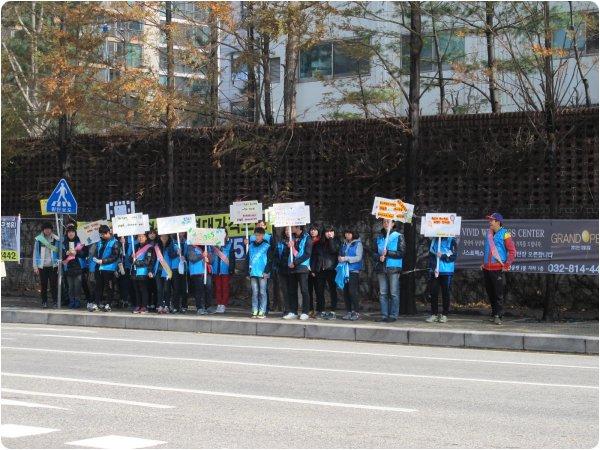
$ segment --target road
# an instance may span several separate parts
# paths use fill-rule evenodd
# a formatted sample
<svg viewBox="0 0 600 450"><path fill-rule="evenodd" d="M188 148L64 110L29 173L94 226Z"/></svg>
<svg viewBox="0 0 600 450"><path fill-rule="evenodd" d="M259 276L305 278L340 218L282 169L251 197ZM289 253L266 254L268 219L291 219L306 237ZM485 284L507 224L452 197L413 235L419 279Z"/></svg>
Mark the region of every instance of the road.
<svg viewBox="0 0 600 450"><path fill-rule="evenodd" d="M423 347L262 337L13 324L2 324L2 379L1 428L2 443L9 448L268 448L492 447L594 447L598 442L598 356Z"/></svg>

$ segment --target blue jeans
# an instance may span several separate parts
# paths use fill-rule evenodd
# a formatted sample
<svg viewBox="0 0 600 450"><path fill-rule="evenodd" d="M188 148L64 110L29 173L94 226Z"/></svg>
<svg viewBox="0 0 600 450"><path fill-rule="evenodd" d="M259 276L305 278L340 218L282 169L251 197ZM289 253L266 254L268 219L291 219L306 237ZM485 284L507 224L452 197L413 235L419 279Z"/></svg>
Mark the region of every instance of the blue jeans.
<svg viewBox="0 0 600 450"><path fill-rule="evenodd" d="M267 288L268 278L258 277L251 277L252 299L252 311L258 311L262 313L266 313L267 303Z"/></svg>
<svg viewBox="0 0 600 450"><path fill-rule="evenodd" d="M391 273L387 272L377 274L380 294L380 301L381 313L383 317L398 318L400 301L400 272Z"/></svg>

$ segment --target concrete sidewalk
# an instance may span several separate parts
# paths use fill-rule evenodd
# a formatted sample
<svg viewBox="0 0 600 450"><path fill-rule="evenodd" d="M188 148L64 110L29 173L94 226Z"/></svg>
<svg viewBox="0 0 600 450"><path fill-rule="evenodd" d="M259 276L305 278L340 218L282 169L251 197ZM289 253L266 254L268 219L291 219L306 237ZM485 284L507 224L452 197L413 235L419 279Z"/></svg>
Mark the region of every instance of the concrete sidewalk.
<svg viewBox="0 0 600 450"><path fill-rule="evenodd" d="M154 314L134 315L126 311L114 311L109 313L36 308L19 306L2 306L1 317L3 323L21 323L157 330L209 333L324 339L454 347L520 350L598 354L598 321L550 324L533 322L527 319L508 319L500 326L490 324L485 317L471 316L451 316L447 324L429 324L424 321L425 316L403 317L391 324L374 322L375 315L356 322L333 320L285 321L275 314L265 319L252 319L242 310L229 311L224 315L197 316L191 311L186 315L160 315Z"/></svg>

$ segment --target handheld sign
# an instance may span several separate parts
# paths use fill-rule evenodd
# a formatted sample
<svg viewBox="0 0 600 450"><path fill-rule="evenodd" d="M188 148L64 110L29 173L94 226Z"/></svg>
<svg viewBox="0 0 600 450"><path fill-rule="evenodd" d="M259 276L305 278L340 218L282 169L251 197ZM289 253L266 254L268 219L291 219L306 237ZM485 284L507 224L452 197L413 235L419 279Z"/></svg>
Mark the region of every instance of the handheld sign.
<svg viewBox="0 0 600 450"><path fill-rule="evenodd" d="M113 233L122 236L133 236L147 232L150 228L149 223L149 216L142 213L136 213L130 214L114 216L112 221L113 229Z"/></svg>
<svg viewBox="0 0 600 450"><path fill-rule="evenodd" d="M461 222L461 217L456 215L455 213L427 213L426 215L421 217L421 234L426 237L437 238L436 266L434 273L436 279L439 275L439 270L440 258L437 254L439 254L441 249L441 237L447 237L460 236Z"/></svg>
<svg viewBox="0 0 600 450"><path fill-rule="evenodd" d="M100 220L86 223L82 222L78 222L77 230L77 234L83 244L87 246L100 241L99 229L101 225L106 225L110 227L111 223L105 220Z"/></svg>
<svg viewBox="0 0 600 450"><path fill-rule="evenodd" d="M111 220L114 216L118 215L122 215L131 214L135 213L135 202L131 200L122 200L118 201L114 201L110 202L105 205L106 211L106 220Z"/></svg>
<svg viewBox="0 0 600 450"><path fill-rule="evenodd" d="M255 223L262 219L263 213L262 208L262 204L255 200L251 201L235 202L230 206L230 220L236 224L245 224L245 233L246 241L248 241L248 223ZM248 242L246 245L246 254L248 251Z"/></svg>
<svg viewBox="0 0 600 450"><path fill-rule="evenodd" d="M399 199L389 199L381 197L375 197L372 210L372 214L378 218L383 218L406 223L411 223L414 213L414 205L406 203Z"/></svg>
<svg viewBox="0 0 600 450"><path fill-rule="evenodd" d="M49 197L46 206L47 212L59 214L77 214L77 202L68 184L65 179L61 179Z"/></svg>
<svg viewBox="0 0 600 450"><path fill-rule="evenodd" d="M310 223L310 207L302 202L295 202L291 203L277 203L273 205L269 214L270 220L271 218L275 227L288 227L289 242L292 242L292 237L291 226L302 226ZM293 261L293 252L290 250L289 263L291 265Z"/></svg>
<svg viewBox="0 0 600 450"><path fill-rule="evenodd" d="M188 244L193 245L202 245L223 246L225 239L225 229L207 228L193 228L188 231L187 240Z"/></svg>
<svg viewBox="0 0 600 450"><path fill-rule="evenodd" d="M187 232L191 229L195 228L196 224L196 218L195 214L186 214L188 215L173 216L158 218L156 220L157 231L159 235L174 234L174 233Z"/></svg>

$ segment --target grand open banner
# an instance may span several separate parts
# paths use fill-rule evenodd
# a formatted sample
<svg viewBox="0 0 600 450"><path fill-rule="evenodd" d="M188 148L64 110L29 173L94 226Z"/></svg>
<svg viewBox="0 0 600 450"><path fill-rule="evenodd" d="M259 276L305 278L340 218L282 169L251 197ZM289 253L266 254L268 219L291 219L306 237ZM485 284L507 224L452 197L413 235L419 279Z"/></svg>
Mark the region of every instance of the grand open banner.
<svg viewBox="0 0 600 450"><path fill-rule="evenodd" d="M595 220L524 220L506 220L505 227L511 234L517 250L517 257L510 271L525 273L546 273L580 275L598 275L599 255L599 222ZM483 262L484 248L484 242L489 226L487 221L463 220L458 248L458 256L455 267L462 269L478 269Z"/></svg>

